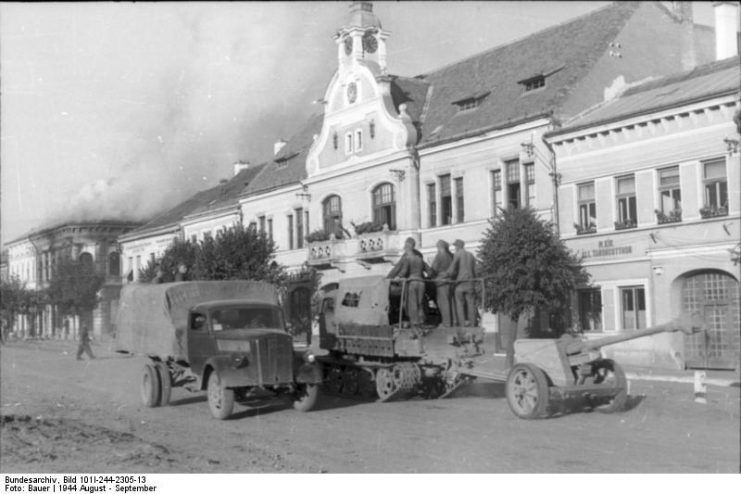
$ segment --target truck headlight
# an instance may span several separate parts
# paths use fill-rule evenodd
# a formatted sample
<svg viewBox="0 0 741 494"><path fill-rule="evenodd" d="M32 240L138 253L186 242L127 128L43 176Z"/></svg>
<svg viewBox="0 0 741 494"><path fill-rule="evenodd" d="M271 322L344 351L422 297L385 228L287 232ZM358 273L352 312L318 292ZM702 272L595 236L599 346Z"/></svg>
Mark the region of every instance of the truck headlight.
<svg viewBox="0 0 741 494"><path fill-rule="evenodd" d="M248 360L246 355L242 354L236 354L232 356L232 366L235 368L239 368L247 365L248 364Z"/></svg>

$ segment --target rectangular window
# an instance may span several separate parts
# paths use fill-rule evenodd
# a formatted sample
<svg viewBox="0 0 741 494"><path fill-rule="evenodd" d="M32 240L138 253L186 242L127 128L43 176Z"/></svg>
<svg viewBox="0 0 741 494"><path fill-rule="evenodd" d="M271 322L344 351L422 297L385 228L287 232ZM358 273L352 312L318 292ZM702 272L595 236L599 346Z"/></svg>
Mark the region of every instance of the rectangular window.
<svg viewBox="0 0 741 494"><path fill-rule="evenodd" d="M703 163L704 181L704 188L705 202L704 207L719 212L727 214L728 198L728 191L725 158L718 159Z"/></svg>
<svg viewBox="0 0 741 494"><path fill-rule="evenodd" d="M450 174L440 176L441 215L441 225L448 225L452 223L452 202L451 179Z"/></svg>
<svg viewBox="0 0 741 494"><path fill-rule="evenodd" d="M190 237L190 241L193 243L197 243L197 236L196 234L192 234Z"/></svg>
<svg viewBox="0 0 741 494"><path fill-rule="evenodd" d="M362 130L356 130L355 133L355 151L361 151L363 147Z"/></svg>
<svg viewBox="0 0 741 494"><path fill-rule="evenodd" d="M596 231L596 212L595 191L594 182L578 185L577 195L578 203L579 222L578 226L580 230L576 233L584 233Z"/></svg>
<svg viewBox="0 0 741 494"><path fill-rule="evenodd" d="M492 192L492 208L493 206L492 216L497 216L500 210L503 206L502 182L501 177L501 170L491 170Z"/></svg>
<svg viewBox="0 0 741 494"><path fill-rule="evenodd" d="M525 177L525 182L527 201L527 205L528 205L534 208L535 206L535 170L534 163L527 163L523 165Z"/></svg>
<svg viewBox="0 0 741 494"><path fill-rule="evenodd" d="M211 231L207 231L203 233L203 237L205 241L207 239L212 239L213 237L213 235Z"/></svg>
<svg viewBox="0 0 741 494"><path fill-rule="evenodd" d="M267 232L268 238L271 242L273 239L273 220L274 219L271 218L267 219Z"/></svg>
<svg viewBox="0 0 741 494"><path fill-rule="evenodd" d="M520 208L521 202L520 191L521 193L520 179L519 160L516 159L505 162L505 169L508 192L508 207L515 208L515 209Z"/></svg>
<svg viewBox="0 0 741 494"><path fill-rule="evenodd" d="M622 329L646 329L645 291L643 287L626 287L620 289L621 297L622 325Z"/></svg>
<svg viewBox="0 0 741 494"><path fill-rule="evenodd" d="M141 268L141 256L137 254L136 259L136 264L134 274L134 278L136 281L139 277L139 273Z"/></svg>
<svg viewBox="0 0 741 494"><path fill-rule="evenodd" d="M155 255L154 253L150 253L150 261L153 265L155 262Z"/></svg>
<svg viewBox="0 0 741 494"><path fill-rule="evenodd" d="M680 174L678 165L659 170L658 169L660 202L660 210L663 214L668 215L676 211L681 211L681 201Z"/></svg>
<svg viewBox="0 0 741 494"><path fill-rule="evenodd" d="M635 180L634 176L618 177L616 181L617 197L617 221L615 225L617 229L633 227L637 225L637 210L636 203Z"/></svg>
<svg viewBox="0 0 741 494"><path fill-rule="evenodd" d="M287 223L288 245L288 249L290 250L294 249L294 230L293 215L287 215Z"/></svg>
<svg viewBox="0 0 741 494"><path fill-rule="evenodd" d="M295 209L296 233L296 248L303 248L304 241L303 214L303 210L304 209L300 208Z"/></svg>
<svg viewBox="0 0 741 494"><path fill-rule="evenodd" d="M435 227L437 224L437 209L436 186L433 182L432 184L427 184L428 208L428 227Z"/></svg>
<svg viewBox="0 0 741 494"><path fill-rule="evenodd" d="M456 222L460 223L464 222L464 199L463 182L463 178L459 177L454 180L455 184L456 210Z"/></svg>
<svg viewBox="0 0 741 494"><path fill-rule="evenodd" d="M259 232L264 234L266 229L266 217L264 216L259 216L258 218L259 228Z"/></svg>
<svg viewBox="0 0 741 494"><path fill-rule="evenodd" d="M308 209L304 211L304 215L305 219L304 224L304 230L306 233L307 235L310 231L309 214L309 213Z"/></svg>
<svg viewBox="0 0 741 494"><path fill-rule="evenodd" d="M345 153L350 155L353 151L353 137L352 133L347 133L345 136Z"/></svg>
<svg viewBox="0 0 741 494"><path fill-rule="evenodd" d="M583 331L602 331L602 313L601 290L597 288L593 289L578 290L578 305L580 325Z"/></svg>

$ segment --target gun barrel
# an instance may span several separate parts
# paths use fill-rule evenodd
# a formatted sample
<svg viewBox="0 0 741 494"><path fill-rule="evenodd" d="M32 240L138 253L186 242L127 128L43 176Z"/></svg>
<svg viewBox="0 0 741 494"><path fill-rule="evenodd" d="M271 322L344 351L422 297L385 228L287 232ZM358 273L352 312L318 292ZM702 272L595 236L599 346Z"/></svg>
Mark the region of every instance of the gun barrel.
<svg viewBox="0 0 741 494"><path fill-rule="evenodd" d="M681 331L690 334L704 330L703 320L694 314L689 323L684 323L678 319L646 329L633 332L608 336L592 340L586 340L574 342L568 345L566 349L567 355L572 355L600 349L601 347L665 332Z"/></svg>

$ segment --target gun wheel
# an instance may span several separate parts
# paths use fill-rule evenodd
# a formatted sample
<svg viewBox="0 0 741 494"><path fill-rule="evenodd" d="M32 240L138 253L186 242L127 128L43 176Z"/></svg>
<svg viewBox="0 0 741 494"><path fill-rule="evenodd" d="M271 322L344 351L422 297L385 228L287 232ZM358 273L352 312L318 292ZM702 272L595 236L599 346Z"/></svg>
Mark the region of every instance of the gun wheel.
<svg viewBox="0 0 741 494"><path fill-rule="evenodd" d="M159 406L161 390L159 374L154 364L148 362L145 366L143 374L140 388L142 403L147 407L154 407Z"/></svg>
<svg viewBox="0 0 741 494"><path fill-rule="evenodd" d="M595 407L596 411L604 413L611 413L619 411L624 408L628 398L627 387L627 381L624 371L617 363L610 359L604 359L594 366L593 383L616 388L616 394L610 397L607 401L602 403Z"/></svg>
<svg viewBox="0 0 741 494"><path fill-rule="evenodd" d="M513 413L520 418L527 419L536 419L546 417L549 401L549 390L548 381L543 371L531 364L517 364L511 370L507 378L506 393L508 404Z"/></svg>

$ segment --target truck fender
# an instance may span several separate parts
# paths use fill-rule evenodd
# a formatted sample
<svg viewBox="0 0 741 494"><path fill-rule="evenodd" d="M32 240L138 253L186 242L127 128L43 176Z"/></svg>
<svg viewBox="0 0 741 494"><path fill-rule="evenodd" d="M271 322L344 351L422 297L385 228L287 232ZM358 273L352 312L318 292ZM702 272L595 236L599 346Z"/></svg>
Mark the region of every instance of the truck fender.
<svg viewBox="0 0 741 494"><path fill-rule="evenodd" d="M322 380L322 374L320 364L315 362L313 363L304 363L298 367L295 376L295 382L303 384L319 384Z"/></svg>
<svg viewBox="0 0 741 494"><path fill-rule="evenodd" d="M212 357L207 360L203 365L203 369L200 376L200 386L201 390L206 390L208 383L208 378L211 372L216 372L220 376L224 376L223 367L224 366L223 362L219 359Z"/></svg>

